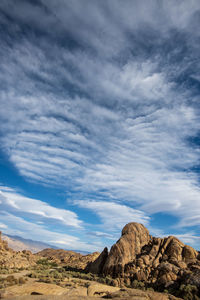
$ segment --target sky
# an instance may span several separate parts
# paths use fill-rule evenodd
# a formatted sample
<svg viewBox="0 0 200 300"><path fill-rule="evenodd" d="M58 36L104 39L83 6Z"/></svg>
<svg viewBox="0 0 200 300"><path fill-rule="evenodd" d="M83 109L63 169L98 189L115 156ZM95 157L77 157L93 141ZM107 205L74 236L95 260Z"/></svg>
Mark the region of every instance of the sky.
<svg viewBox="0 0 200 300"><path fill-rule="evenodd" d="M0 0L0 196L0 229L5 233L48 243L61 248L92 252L101 250L106 246L110 247L120 236L123 226L129 222L138 222L144 224L153 236L175 235L184 242L200 250L200 53L200 4L199 0L68 0Z"/></svg>

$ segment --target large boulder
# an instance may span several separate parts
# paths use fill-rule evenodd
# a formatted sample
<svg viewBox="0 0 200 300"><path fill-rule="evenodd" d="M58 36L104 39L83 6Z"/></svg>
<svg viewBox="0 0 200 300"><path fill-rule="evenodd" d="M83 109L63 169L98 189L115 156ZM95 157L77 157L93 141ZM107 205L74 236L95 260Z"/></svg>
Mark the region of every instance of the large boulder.
<svg viewBox="0 0 200 300"><path fill-rule="evenodd" d="M110 275L116 277L123 276L124 270L124 266L129 262L135 259L137 254L141 252L142 247L148 243L150 239L149 231L141 224L137 223L129 223L123 228L121 237L112 247L109 254L104 250L100 256L97 260L89 265L86 270L92 272L106 275Z"/></svg>
<svg viewBox="0 0 200 300"><path fill-rule="evenodd" d="M121 238L117 242L117 243L113 245L103 267L103 274L107 275L108 274L118 278L119 274L123 276L125 264L135 259L137 254L141 252L142 247L148 243L150 239L149 231L142 224L136 223L129 223L123 228Z"/></svg>

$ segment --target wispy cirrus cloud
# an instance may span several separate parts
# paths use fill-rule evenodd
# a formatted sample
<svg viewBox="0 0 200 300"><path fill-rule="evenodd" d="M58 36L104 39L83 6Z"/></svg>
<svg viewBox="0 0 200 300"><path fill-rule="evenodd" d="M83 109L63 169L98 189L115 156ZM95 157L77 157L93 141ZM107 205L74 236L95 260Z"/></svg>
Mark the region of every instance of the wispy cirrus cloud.
<svg viewBox="0 0 200 300"><path fill-rule="evenodd" d="M178 235L177 233L176 237L178 238L182 241L187 244L189 244L195 247L198 247L200 238L198 235L197 237L195 232L186 232L188 233L180 234Z"/></svg>
<svg viewBox="0 0 200 300"><path fill-rule="evenodd" d="M116 203L117 202L95 201L80 200L76 200L75 199L74 204L79 206L80 207L91 210L100 218L102 224L102 228L106 231L110 231L111 232L115 231L119 232L126 224L133 221L141 223L147 226L149 223L150 218L144 213L140 210L134 209L128 206ZM96 231L96 236L101 236L101 233L97 232Z"/></svg>
<svg viewBox="0 0 200 300"><path fill-rule="evenodd" d="M0 2L2 19L1 26L5 29L0 50L2 71L0 75L1 88L0 114L1 148L23 177L41 184L58 186L62 189L72 192L72 200L81 198L85 202L76 202L78 206L96 212L102 224L106 224L111 228L116 221L119 209L123 210L124 217L119 223L118 229L127 220L137 220L147 224L151 223L150 214L166 212L177 217L177 228L199 226L200 203L199 172L194 170L199 164L199 150L198 143L199 129L198 78L199 68L198 31L193 29L200 23L198 17L200 6L198 1L183 1L178 5L171 1L158 3L154 1L112 1L105 3L98 1L58 1L38 1L36 5L31 2L21 1L16 10L9 9L14 1L9 0ZM117 208L115 217L107 224L107 211ZM75 215L71 215L73 224L77 226L81 224ZM31 208L18 203L20 211L23 207L29 213ZM9 195L10 199L17 205L13 195ZM53 212L48 207L48 213L52 218ZM25 28L28 19L31 29ZM41 208L47 209L46 205L40 204ZM21 204L25 202L24 198L20 197ZM12 18L12 22L7 18L8 14ZM98 208L102 200L103 206Z"/></svg>

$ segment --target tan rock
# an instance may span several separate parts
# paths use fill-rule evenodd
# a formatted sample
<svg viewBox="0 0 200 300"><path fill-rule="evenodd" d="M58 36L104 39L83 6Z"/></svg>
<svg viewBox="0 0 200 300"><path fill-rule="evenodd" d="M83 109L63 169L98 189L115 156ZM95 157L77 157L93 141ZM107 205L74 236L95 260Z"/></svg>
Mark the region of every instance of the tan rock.
<svg viewBox="0 0 200 300"><path fill-rule="evenodd" d="M81 269L81 270L85 269L87 265L91 262L95 261L99 256L100 254L99 252L95 252L91 254L85 255L72 251L69 251L61 249L54 249L48 248L41 251L36 254L38 256L44 257L49 259L52 260L58 264L62 264L75 269Z"/></svg>
<svg viewBox="0 0 200 300"><path fill-rule="evenodd" d="M187 262L186 263L196 260L198 253L198 252L191 247L187 245L186 244L183 248L182 253L183 261Z"/></svg>
<svg viewBox="0 0 200 300"><path fill-rule="evenodd" d="M88 296L95 296L93 295L100 296L104 296L108 294L113 293L120 290L118 287L109 286L102 284L98 284L98 283L96 284L91 284L88 288Z"/></svg>
<svg viewBox="0 0 200 300"><path fill-rule="evenodd" d="M85 298L88 294L87 288L83 287L75 287L77 288L72 288L68 291L65 294L65 292L62 294L69 298L75 296L82 296L80 297L85 296Z"/></svg>
<svg viewBox="0 0 200 300"><path fill-rule="evenodd" d="M177 279L177 275L172 272L168 272L164 274L160 276L159 275L158 283L164 285L164 286L169 282L175 281Z"/></svg>
<svg viewBox="0 0 200 300"><path fill-rule="evenodd" d="M90 272L100 274L102 273L104 265L105 265L106 260L108 256L108 251L107 247L106 247L94 262L90 262L87 266L85 270L87 271L85 272Z"/></svg>
<svg viewBox="0 0 200 300"><path fill-rule="evenodd" d="M143 281L157 288L159 286L163 287L170 283L176 282L186 284L189 282L196 282L196 285L200 285L200 280L197 280L200 268L200 256L198 252L191 247L183 244L180 240L173 236L171 236L164 238L151 237L147 229L143 225L136 223L128 223L123 229L121 238L112 247L105 260L104 266L98 267L98 261L91 263L88 270L97 273L97 269L103 275L109 275L112 277L120 280L120 284L124 282L129 286L134 280Z"/></svg>
<svg viewBox="0 0 200 300"><path fill-rule="evenodd" d="M1 231L0 234L0 268L5 268L9 269L16 268L27 268L36 264L36 261L40 258L36 256L35 256L29 251L17 251L17 252L13 250L8 247L8 243L1 238Z"/></svg>
<svg viewBox="0 0 200 300"><path fill-rule="evenodd" d="M110 297L111 299L115 299L115 300L119 299L128 300L176 300L180 299L173 296L167 294L154 292L150 291L143 291L136 289L124 289L122 290L121 290L111 294Z"/></svg>
<svg viewBox="0 0 200 300"><path fill-rule="evenodd" d="M109 274L116 278L120 273L123 277L124 269L124 265L131 261L135 259L136 255L140 253L143 246L148 243L150 239L149 232L142 224L134 223L129 223L123 228L121 237L117 243L113 245L107 258L103 268L103 274Z"/></svg>
<svg viewBox="0 0 200 300"><path fill-rule="evenodd" d="M185 245L176 238L177 237L170 236L169 237L165 239L165 242L163 246L163 250L164 250L169 259L175 259L179 261L183 260L182 259L182 250L184 246Z"/></svg>
<svg viewBox="0 0 200 300"><path fill-rule="evenodd" d="M20 286L18 285L13 286L9 287L4 291L3 290L1 298L6 298L10 297L35 294L36 295L61 295L68 291L65 289L54 284L41 283L39 282L35 282L33 283L27 283Z"/></svg>

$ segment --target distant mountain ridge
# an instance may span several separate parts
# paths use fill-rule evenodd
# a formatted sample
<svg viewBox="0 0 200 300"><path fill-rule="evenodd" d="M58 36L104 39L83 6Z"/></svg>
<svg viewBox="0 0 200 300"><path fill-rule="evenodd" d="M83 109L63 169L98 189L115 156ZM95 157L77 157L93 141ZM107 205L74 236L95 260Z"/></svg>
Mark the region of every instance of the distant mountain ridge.
<svg viewBox="0 0 200 300"><path fill-rule="evenodd" d="M28 250L32 252L32 253L36 253L43 250L43 249L48 248L58 249L58 248L49 244L38 241L36 241L29 239L25 239L21 237L17 236L14 236L6 234L2 234L2 239L6 241L7 241L9 248L14 249L12 250L19 251Z"/></svg>
<svg viewBox="0 0 200 300"><path fill-rule="evenodd" d="M29 250L30 251L33 253L36 253L48 248L55 249L60 249L60 248L47 243L42 242L29 239L26 239L19 236L14 236L2 233L2 239L6 241L7 241L9 247L14 250L17 251ZM69 250L71 251L79 253L83 255L86 255L90 253L86 251L76 250ZM70 251L66 249L65 249L63 250Z"/></svg>

